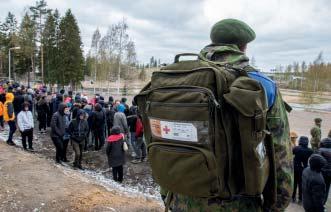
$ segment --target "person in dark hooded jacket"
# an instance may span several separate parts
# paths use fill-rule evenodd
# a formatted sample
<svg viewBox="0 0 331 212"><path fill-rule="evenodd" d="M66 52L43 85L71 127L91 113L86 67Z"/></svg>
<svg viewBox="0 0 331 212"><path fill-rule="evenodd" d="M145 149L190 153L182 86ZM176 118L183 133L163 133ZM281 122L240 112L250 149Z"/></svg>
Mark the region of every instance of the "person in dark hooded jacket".
<svg viewBox="0 0 331 212"><path fill-rule="evenodd" d="M121 183L123 180L123 166L125 163L125 153L123 145L124 145L124 134L123 134L118 126L114 126L111 131L110 135L107 140L108 142L106 152L108 159L109 168L110 167L112 167L113 177L114 180Z"/></svg>
<svg viewBox="0 0 331 212"><path fill-rule="evenodd" d="M321 170L324 165L325 167L326 161L321 155L317 154L313 154L310 158L309 161L309 167L306 168L303 172L302 182L303 196L303 206L306 212L324 212L324 200L326 193L326 188L323 176L322 177Z"/></svg>
<svg viewBox="0 0 331 212"><path fill-rule="evenodd" d="M63 102L63 96L62 94L58 94L57 93L56 98L55 97L52 101L52 108L53 106L52 110L54 114L55 113L58 111L59 104Z"/></svg>
<svg viewBox="0 0 331 212"><path fill-rule="evenodd" d="M81 165L82 157L82 153L84 145L85 137L87 136L89 129L87 121L85 119L85 114L84 110L79 109L75 118L70 122L69 127L69 132L72 143L73 149L75 153L74 166L80 169L83 169Z"/></svg>
<svg viewBox="0 0 331 212"><path fill-rule="evenodd" d="M323 156L327 162L327 163L322 169L322 174L324 178L326 186L326 190L325 203L327 202L330 187L331 179L331 138L325 138L321 141L320 146L320 147L317 153Z"/></svg>
<svg viewBox="0 0 331 212"><path fill-rule="evenodd" d="M110 108L108 104L105 104L105 110L107 126L106 125L107 129L107 133L109 137L110 135L110 131L113 126L113 123L115 111L112 107Z"/></svg>
<svg viewBox="0 0 331 212"><path fill-rule="evenodd" d="M83 109L85 113L85 120L87 120L89 128L89 129L88 136L87 134L84 144L85 142L84 147L84 151L86 151L91 147L93 142L92 141L92 135L91 131L92 127L92 105L90 104L86 104L88 105L85 105Z"/></svg>
<svg viewBox="0 0 331 212"><path fill-rule="evenodd" d="M47 115L49 112L49 108L48 104L46 100L46 96L42 96L40 100L38 101L37 105L37 109L39 125L39 132L40 134L43 133L45 134L46 133L47 121Z"/></svg>
<svg viewBox="0 0 331 212"><path fill-rule="evenodd" d="M66 130L66 124L67 120L65 114L65 109L67 108L66 104L62 103L60 103L58 107L58 112L54 113L52 117L51 124L51 137L54 144L56 148L56 161L57 163L61 163L61 159L64 158L64 149L63 138L65 134Z"/></svg>
<svg viewBox="0 0 331 212"><path fill-rule="evenodd" d="M92 120L92 129L94 137L95 146L95 150L99 150L103 147L105 139L105 131L106 118L105 113L102 108L102 107L98 102L95 106L95 110L93 111L91 116Z"/></svg>
<svg viewBox="0 0 331 212"><path fill-rule="evenodd" d="M302 199L302 187L301 183L302 175L303 170L307 167L308 160L311 155L313 154L313 150L309 148L308 149L309 138L305 136L301 136L299 139L299 145L293 148L292 152L293 152L294 157L293 161L294 165L294 187L292 197L293 202L297 201L296 200L297 188L298 186L299 194L299 200L301 203Z"/></svg>
<svg viewBox="0 0 331 212"><path fill-rule="evenodd" d="M14 110L16 117L18 114L18 113L22 111L23 104L24 102L24 97L21 89L20 86L17 90L16 94L15 92L15 97L13 102Z"/></svg>

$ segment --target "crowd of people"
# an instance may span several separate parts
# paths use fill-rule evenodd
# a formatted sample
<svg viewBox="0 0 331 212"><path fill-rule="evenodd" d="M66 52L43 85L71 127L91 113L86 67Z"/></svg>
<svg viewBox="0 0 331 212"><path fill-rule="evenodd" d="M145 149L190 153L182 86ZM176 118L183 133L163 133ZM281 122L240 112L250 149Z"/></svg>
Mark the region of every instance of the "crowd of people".
<svg viewBox="0 0 331 212"><path fill-rule="evenodd" d="M293 160L294 172L294 184L292 197L292 201L296 202L298 196L298 203L302 204L306 211L324 211L324 206L328 199L331 180L331 129L327 138L321 139L321 127L322 119L316 118L314 121L315 125L310 132L311 136L310 143L311 148L309 147L309 138L306 136L300 136L297 143L298 134L294 132L291 132L292 150L294 156Z"/></svg>
<svg viewBox="0 0 331 212"><path fill-rule="evenodd" d="M4 131L4 121L9 125L9 133L7 141L7 145L16 145L13 139L14 134L18 128L21 135L23 149L27 151L34 151L33 142L35 124L38 125L38 130L35 130L41 136L46 134L48 128L50 128L50 136L56 150L55 157L55 162L59 164L68 163L67 154L68 145L71 144L74 154L73 166L79 169L83 169L82 164L83 151L99 151L105 147L109 166L112 167L114 181L122 182L123 178L123 166L127 157L132 157L132 163L140 163L146 161L146 146L143 139L143 127L141 118L137 113L137 106L133 103L131 107L128 106L126 97L116 101L111 95L106 102L104 97L98 94L90 98L79 93L74 94L70 91L61 90L53 93L49 92L46 86L33 89L17 84L5 83L0 86L0 129Z"/></svg>

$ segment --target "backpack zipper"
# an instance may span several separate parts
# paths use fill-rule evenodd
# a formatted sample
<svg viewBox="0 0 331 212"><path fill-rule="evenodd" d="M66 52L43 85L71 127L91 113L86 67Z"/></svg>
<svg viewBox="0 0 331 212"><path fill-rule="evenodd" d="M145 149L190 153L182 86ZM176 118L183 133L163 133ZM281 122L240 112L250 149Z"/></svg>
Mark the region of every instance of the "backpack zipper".
<svg viewBox="0 0 331 212"><path fill-rule="evenodd" d="M208 103L170 103L166 102L168 103L158 102L149 102L149 107L154 106L152 105L158 106L173 107L173 106L180 107L204 107L208 106Z"/></svg>
<svg viewBox="0 0 331 212"><path fill-rule="evenodd" d="M220 104L213 93L210 89L196 86L170 86L166 87L161 87L152 89L148 91L144 94L139 94L142 95L149 95L151 92L156 91L168 90L172 90L179 91L177 90L184 91L203 91L203 93L207 94L212 101L216 108L221 108L221 106ZM147 101L146 104L146 111L148 111L150 106L150 101Z"/></svg>

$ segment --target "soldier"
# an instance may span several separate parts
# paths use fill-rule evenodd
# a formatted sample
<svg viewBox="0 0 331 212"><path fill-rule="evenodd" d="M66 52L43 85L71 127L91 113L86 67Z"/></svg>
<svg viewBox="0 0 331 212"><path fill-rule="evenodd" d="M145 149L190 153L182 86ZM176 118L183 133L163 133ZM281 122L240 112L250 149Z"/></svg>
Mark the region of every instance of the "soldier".
<svg viewBox="0 0 331 212"><path fill-rule="evenodd" d="M293 176L293 168L292 163L290 135L288 120L285 106L280 93L276 85L272 80L265 76L249 65L249 60L245 53L248 43L255 39L255 32L245 23L241 21L233 19L226 19L218 22L212 28L210 36L212 43L201 50L201 56L211 61L224 62L224 64L231 64L236 67L246 70L249 77L254 79L260 82L264 88L268 100L267 127L270 131L275 152L274 153L275 161L277 196L273 196L274 204L268 204L268 193L272 193L272 189L265 189L263 197L264 203L260 197L254 199L241 197L235 198L231 200L225 201L214 199L198 198L190 197L177 194L173 194L172 198L167 199L170 203L170 208L174 211L261 211L265 210L278 211L283 211L288 205L291 199Z"/></svg>
<svg viewBox="0 0 331 212"><path fill-rule="evenodd" d="M310 143L312 147L313 150L316 151L318 150L320 144L321 138L321 125L322 119L320 118L316 118L314 119L315 125L310 131L312 137L311 138Z"/></svg>

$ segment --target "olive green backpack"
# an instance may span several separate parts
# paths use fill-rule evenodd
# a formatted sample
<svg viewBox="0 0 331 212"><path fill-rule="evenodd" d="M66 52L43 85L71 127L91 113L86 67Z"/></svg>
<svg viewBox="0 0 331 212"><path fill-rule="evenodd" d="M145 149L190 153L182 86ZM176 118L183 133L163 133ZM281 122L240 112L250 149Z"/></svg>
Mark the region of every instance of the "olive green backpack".
<svg viewBox="0 0 331 212"><path fill-rule="evenodd" d="M239 69L227 64L218 64L207 60L196 54L180 54L175 57L174 63L163 68L159 71L154 72L150 83L144 87L135 99L144 124L144 133L148 146L148 155L154 179L162 188L172 193L201 198L218 198L231 201L235 198L242 197L260 198L267 184L269 178L270 187L275 192L275 179L269 177L274 174L273 146L269 142L266 129L267 100L263 88L259 82L248 77L246 70ZM198 56L197 60L182 61L178 59L183 56Z"/></svg>

